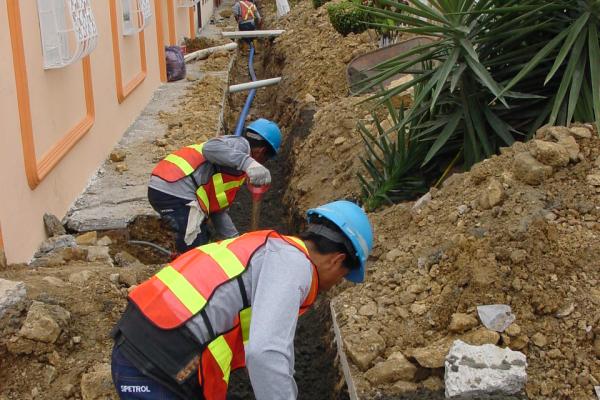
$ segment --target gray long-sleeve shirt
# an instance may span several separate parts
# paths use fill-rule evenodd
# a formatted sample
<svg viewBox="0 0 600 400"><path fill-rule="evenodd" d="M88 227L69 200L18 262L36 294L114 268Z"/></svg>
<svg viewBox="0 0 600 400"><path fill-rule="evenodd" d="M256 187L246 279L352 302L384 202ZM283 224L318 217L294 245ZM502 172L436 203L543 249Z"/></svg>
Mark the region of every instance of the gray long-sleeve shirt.
<svg viewBox="0 0 600 400"><path fill-rule="evenodd" d="M279 239L269 238L264 246L258 249L252 258L242 278L252 310L249 341L245 347L246 363L256 400L296 400L298 390L294 379L294 341L299 309L309 293L313 277L311 263L303 253L291 245ZM214 330L219 332L227 329L228 325L242 306L242 300L236 280L225 283L215 294L205 309ZM185 324L201 342L208 341L209 335L203 317L197 316ZM225 309L217 304L230 304Z"/></svg>
<svg viewBox="0 0 600 400"><path fill-rule="evenodd" d="M215 166L230 168L239 171L244 171L253 160L250 156L250 146L248 142L245 138L238 136L222 136L211 139L204 143L202 153L207 162L204 163L189 176L174 182L169 182L156 176L152 175L149 181L149 187L167 194L184 199L192 201L197 199L196 194L197 187L193 180L199 185L203 185L209 182L215 172ZM226 210L221 212L211 214L210 216L213 224L218 233L224 237L231 237L238 234L237 230Z"/></svg>

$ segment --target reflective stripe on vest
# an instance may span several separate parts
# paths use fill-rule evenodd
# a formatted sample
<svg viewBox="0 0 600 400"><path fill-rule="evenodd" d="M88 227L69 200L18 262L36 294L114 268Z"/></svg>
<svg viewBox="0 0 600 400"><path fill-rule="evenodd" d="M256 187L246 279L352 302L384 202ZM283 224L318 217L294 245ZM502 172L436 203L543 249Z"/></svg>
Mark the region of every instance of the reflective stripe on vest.
<svg viewBox="0 0 600 400"><path fill-rule="evenodd" d="M247 21L256 19L255 18L254 9L255 5L251 3L243 0L239 2L240 4L242 21Z"/></svg>
<svg viewBox="0 0 600 400"><path fill-rule="evenodd" d="M212 177L210 182L199 187L196 192L200 206L207 215L223 210L229 207L235 198L237 192L244 183L246 178L246 174L238 175L240 176L221 173L215 173Z"/></svg>
<svg viewBox="0 0 600 400"><path fill-rule="evenodd" d="M174 182L192 174L197 168L205 162L205 158L202 154L203 143L201 144L195 144L184 147L169 155L159 162L152 172L152 174L161 178L169 182Z"/></svg>

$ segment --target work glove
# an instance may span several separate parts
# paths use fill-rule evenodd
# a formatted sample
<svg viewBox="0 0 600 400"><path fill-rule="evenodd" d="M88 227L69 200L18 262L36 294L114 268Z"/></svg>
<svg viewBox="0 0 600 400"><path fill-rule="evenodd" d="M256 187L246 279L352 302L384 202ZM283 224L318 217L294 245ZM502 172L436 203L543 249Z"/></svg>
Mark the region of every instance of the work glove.
<svg viewBox="0 0 600 400"><path fill-rule="evenodd" d="M269 170L259 163L257 161L253 160L249 165L245 171L248 177L251 184L258 186L269 185L271 182L271 176Z"/></svg>

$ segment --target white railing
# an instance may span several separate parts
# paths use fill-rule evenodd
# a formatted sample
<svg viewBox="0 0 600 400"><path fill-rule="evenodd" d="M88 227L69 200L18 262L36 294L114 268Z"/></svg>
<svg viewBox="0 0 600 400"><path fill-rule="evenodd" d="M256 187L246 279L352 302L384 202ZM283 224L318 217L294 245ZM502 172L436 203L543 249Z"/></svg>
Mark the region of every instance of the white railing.
<svg viewBox="0 0 600 400"><path fill-rule="evenodd" d="M123 35L126 36L134 35L145 29L153 15L150 0L121 0L123 16Z"/></svg>
<svg viewBox="0 0 600 400"><path fill-rule="evenodd" d="M91 7L90 0L37 0L44 65L44 69L62 68L73 63L90 54L96 48L98 33L95 20Z"/></svg>

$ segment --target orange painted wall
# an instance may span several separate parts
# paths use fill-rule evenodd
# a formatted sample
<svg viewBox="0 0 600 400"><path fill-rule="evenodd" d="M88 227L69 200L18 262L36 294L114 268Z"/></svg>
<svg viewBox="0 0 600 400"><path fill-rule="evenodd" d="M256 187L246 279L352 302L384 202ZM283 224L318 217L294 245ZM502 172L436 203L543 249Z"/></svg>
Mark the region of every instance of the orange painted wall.
<svg viewBox="0 0 600 400"><path fill-rule="evenodd" d="M122 37L119 17L112 25L109 2L114 2L117 16L121 15L121 0L92 1L99 37L97 48L88 58L62 69L44 71L36 0L5 0L0 3L0 47L0 122L0 184L4 191L0 205L3 243L8 262L22 262L28 260L45 236L42 219L44 211L62 217L129 126L147 103L160 83L164 61L158 42L161 36L156 30L157 25L167 26L165 15L159 22L153 0L154 16L142 35ZM14 18L9 25L9 14L15 16L15 8L20 14L22 47L14 42L18 28ZM177 29L189 29L188 19ZM120 60L116 60L115 44ZM163 4L167 0L154 0Z"/></svg>

